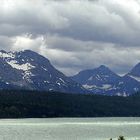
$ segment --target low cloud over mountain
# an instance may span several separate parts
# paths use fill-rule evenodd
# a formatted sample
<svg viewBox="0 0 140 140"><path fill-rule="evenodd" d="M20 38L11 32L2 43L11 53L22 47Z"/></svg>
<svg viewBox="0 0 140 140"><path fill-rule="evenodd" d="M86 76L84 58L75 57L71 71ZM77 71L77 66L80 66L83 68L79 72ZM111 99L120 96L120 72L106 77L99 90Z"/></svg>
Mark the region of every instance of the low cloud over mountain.
<svg viewBox="0 0 140 140"><path fill-rule="evenodd" d="M75 74L78 71L89 68L94 68L100 65L100 64L104 64L108 66L117 73L122 74L129 70L133 66L140 60L140 49L139 51L140 43L139 37L140 35L140 4L139 0L107 0L66 0L68 1L60 0L19 0L0 0L0 49L13 50L31 49L40 53L49 58L55 66L66 74L69 75Z"/></svg>

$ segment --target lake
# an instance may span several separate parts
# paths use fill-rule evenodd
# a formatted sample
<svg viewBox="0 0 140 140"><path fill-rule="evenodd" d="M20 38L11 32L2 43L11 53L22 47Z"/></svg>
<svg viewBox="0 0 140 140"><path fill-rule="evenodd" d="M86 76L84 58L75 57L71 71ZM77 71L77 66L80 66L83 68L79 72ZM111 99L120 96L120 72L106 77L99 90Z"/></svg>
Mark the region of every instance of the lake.
<svg viewBox="0 0 140 140"><path fill-rule="evenodd" d="M60 118L54 119L56 118L52 119L1 119L0 122L0 140L109 140L110 137L114 138L114 140L120 135L121 135L125 136L126 140L140 140L140 118L78 118Z"/></svg>

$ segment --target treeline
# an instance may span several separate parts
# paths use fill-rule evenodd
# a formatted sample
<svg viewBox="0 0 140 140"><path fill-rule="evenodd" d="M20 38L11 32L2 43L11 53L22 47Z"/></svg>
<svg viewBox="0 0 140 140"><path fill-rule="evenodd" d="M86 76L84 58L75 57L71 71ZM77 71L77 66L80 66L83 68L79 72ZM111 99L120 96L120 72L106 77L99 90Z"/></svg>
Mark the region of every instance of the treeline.
<svg viewBox="0 0 140 140"><path fill-rule="evenodd" d="M119 136L118 140L125 140L124 136ZM114 140L112 138L109 140Z"/></svg>
<svg viewBox="0 0 140 140"><path fill-rule="evenodd" d="M133 96L126 97L108 96L89 95L73 94L56 93L51 92L51 93L47 92L27 91L0 91L0 118L23 118L54 117L115 117L128 117L133 116L137 117L140 116L140 98L139 94Z"/></svg>

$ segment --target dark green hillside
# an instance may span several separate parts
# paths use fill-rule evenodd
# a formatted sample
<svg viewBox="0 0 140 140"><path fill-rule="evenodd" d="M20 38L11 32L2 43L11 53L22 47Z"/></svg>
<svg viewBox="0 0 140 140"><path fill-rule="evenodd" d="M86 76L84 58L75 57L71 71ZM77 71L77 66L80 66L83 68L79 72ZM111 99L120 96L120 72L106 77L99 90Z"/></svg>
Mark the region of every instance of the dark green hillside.
<svg viewBox="0 0 140 140"><path fill-rule="evenodd" d="M137 96L124 97L106 96L88 95L74 94L54 93L23 91L0 91L0 118L15 118L36 117L110 117L117 116L115 117L130 116L140 116L140 96L136 95Z"/></svg>

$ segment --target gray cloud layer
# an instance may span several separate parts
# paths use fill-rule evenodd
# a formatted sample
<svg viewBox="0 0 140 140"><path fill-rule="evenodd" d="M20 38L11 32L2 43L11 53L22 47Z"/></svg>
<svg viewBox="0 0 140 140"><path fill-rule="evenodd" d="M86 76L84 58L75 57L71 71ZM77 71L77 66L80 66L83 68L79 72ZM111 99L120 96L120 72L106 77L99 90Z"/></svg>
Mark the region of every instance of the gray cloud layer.
<svg viewBox="0 0 140 140"><path fill-rule="evenodd" d="M75 73L80 70L90 68L94 68L102 64L109 66L115 71L119 73L123 73L129 70L135 64L140 61L140 38L140 0L71 0L29 0L0 0L0 49L12 50L31 49L41 53L50 59L55 66L61 70L66 74L70 75Z"/></svg>

